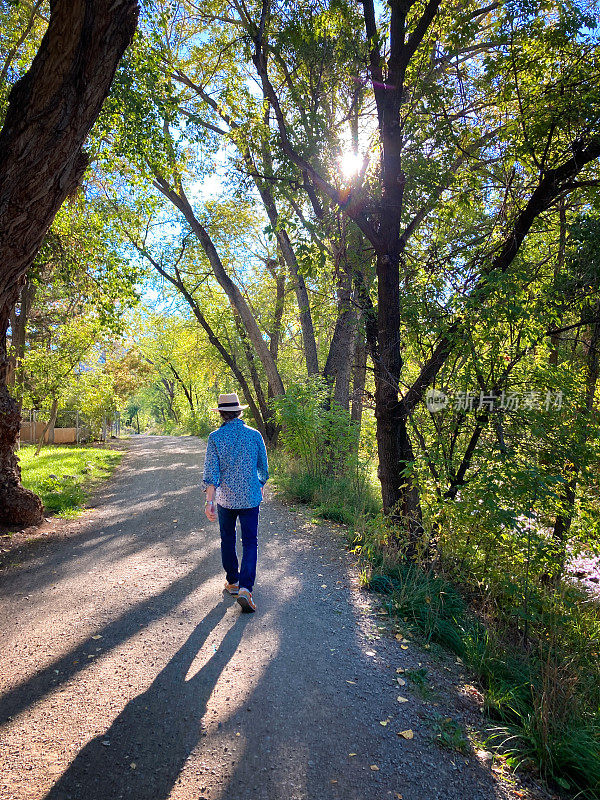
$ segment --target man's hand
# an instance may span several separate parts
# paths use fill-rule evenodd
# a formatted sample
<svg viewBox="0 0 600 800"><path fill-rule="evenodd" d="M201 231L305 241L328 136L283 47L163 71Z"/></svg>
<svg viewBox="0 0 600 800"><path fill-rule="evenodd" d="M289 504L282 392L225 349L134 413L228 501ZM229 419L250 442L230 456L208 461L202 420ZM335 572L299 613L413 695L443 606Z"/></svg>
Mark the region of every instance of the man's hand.
<svg viewBox="0 0 600 800"><path fill-rule="evenodd" d="M209 521L214 522L217 520L217 516L214 501L207 501L205 508L205 514Z"/></svg>
<svg viewBox="0 0 600 800"><path fill-rule="evenodd" d="M215 499L216 487L213 485L208 485L206 488L206 493L205 514L209 521L214 522L218 519L217 518Z"/></svg>

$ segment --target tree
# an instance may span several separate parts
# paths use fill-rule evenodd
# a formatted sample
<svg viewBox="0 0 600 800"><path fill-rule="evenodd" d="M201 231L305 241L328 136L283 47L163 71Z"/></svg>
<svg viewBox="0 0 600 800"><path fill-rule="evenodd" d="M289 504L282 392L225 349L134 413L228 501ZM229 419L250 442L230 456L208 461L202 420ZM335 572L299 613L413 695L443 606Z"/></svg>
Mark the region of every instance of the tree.
<svg viewBox="0 0 600 800"><path fill-rule="evenodd" d="M254 65L277 122L281 149L300 173L308 176L316 191L338 205L370 242L376 259L377 306L364 296L367 340L374 367L379 471L385 512L398 522L398 540L413 557L424 534L409 419L453 351L468 344L468 325L493 298L495 290L522 255L529 234L563 196L594 183L595 175L586 169L600 157L600 120L598 116L598 66L593 17L586 15L578 4L524 3L479 7L476 3L390 2L389 16L378 23L373 0L362 1L368 58L367 74L375 102L379 164L351 193L342 192L324 176L317 153L306 153L285 108L286 85L270 79L279 72L270 41L277 18L267 0L254 10L252 35ZM422 322L430 326L431 336L421 351L419 369L403 360L402 350L418 333ZM435 247L444 251L446 274L430 302L421 289L429 270L439 265ZM400 393L401 377L407 388Z"/></svg>
<svg viewBox="0 0 600 800"><path fill-rule="evenodd" d="M237 203L252 204L252 213L268 235L275 249L266 265L278 263L277 273L272 272L280 305L285 287L282 268L287 269L297 303L298 335L308 374L318 374L320 361L336 402L347 408L356 319L352 284L343 258L347 226L338 225L338 209L324 208L309 184L304 184L281 158L268 102L249 91L246 63L248 56L247 34L240 39L240 29L247 31L252 24L240 8L236 11L238 26L228 26L217 7L184 2L169 6L156 2L157 13L148 19L120 71L110 108L106 110L105 140L112 143L109 159L116 153L134 166L134 175L123 173L132 193L140 190L140 175L157 190L183 215L180 223L193 232L204 248L216 279L228 297L249 358L269 377L266 392L254 385L257 394L274 396L283 390L271 346L265 347L265 329L245 302L243 285L230 271L214 233L217 206L204 203L197 189L199 179L209 171L207 165L219 162L218 148L227 153L229 188ZM344 109L356 101L356 84L336 67L336 36L331 35L323 48L321 40L309 40L305 45L308 52L324 54L317 69L303 65L303 51L297 54L294 82L311 83L310 72L324 76L319 87L315 86L310 120L298 110L298 120L311 147L329 149L337 123L338 93L344 97ZM279 44L284 47L288 36L301 43L305 30L294 27L293 15L281 25ZM353 34L338 26L336 34L344 50L356 51ZM150 86L147 75L160 70L160 76ZM323 314L325 293L335 296ZM257 404L264 418L263 405L257 395ZM245 395L246 389L230 363Z"/></svg>
<svg viewBox="0 0 600 800"><path fill-rule="evenodd" d="M88 164L82 147L109 90L118 62L130 41L137 23L138 7L136 0L54 0L46 31L28 72L12 87L0 140L0 329L0 514L5 521L17 524L35 524L41 522L43 510L39 497L21 487L19 466L14 450L20 426L20 414L17 402L10 397L6 382L9 365L7 356L6 337L11 313L16 303L27 272L56 213L67 196L75 191Z"/></svg>
<svg viewBox="0 0 600 800"><path fill-rule="evenodd" d="M9 357L12 365L7 378L14 397L21 402L26 379L30 388L36 384L36 374L24 375L22 363L26 350L42 347L52 350L60 339L60 328L78 321L95 321L99 335L116 334L122 330L125 311L138 301L134 283L140 278L139 271L124 257L122 237L118 237L109 214L110 209L93 197L94 184L88 179L84 190L61 207L31 267L10 320L10 336Z"/></svg>

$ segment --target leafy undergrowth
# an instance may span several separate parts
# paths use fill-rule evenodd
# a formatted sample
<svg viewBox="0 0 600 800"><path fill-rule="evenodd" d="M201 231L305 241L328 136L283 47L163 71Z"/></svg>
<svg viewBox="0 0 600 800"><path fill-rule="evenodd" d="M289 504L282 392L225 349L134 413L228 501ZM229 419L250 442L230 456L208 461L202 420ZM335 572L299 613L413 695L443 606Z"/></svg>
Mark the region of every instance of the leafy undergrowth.
<svg viewBox="0 0 600 800"><path fill-rule="evenodd" d="M364 584L383 595L390 613L402 619L402 628L421 636L426 647L433 642L456 654L477 677L484 694L484 708L494 726L485 747L496 750L512 768L530 767L567 796L597 800L600 796L600 607L568 582L554 587L531 585L524 610L514 585L502 588L491 598L475 587L466 562L461 572L447 573L440 564L437 571L403 563L384 521L378 513L378 497L366 487L361 493L348 481L323 481L289 470L276 468L278 488L288 500L311 505L316 516L347 524L349 545L358 553L362 562ZM442 746L461 751L468 747L463 734L450 720L441 717L434 724L435 740ZM407 676L417 691L425 691L420 675Z"/></svg>
<svg viewBox="0 0 600 800"><path fill-rule="evenodd" d="M277 487L288 501L310 505L315 517L328 520L350 526L354 526L357 520L363 516L373 516L380 511L381 502L374 487L362 472L358 470L349 477L338 478L319 475L312 475L297 469L278 453L270 455L270 467Z"/></svg>
<svg viewBox="0 0 600 800"><path fill-rule="evenodd" d="M123 453L103 447L81 446L49 446L42 449L40 456L35 456L35 446L22 447L18 454L22 472L22 484L40 496L47 511L63 517L77 516L82 510L92 488L100 481L109 477L121 460Z"/></svg>

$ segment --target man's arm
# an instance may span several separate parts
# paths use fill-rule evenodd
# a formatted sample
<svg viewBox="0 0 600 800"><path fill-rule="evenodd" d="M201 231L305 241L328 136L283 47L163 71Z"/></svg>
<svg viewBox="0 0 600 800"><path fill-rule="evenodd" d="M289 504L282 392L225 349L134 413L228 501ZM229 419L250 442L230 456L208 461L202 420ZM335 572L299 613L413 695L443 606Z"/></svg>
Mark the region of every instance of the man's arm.
<svg viewBox="0 0 600 800"><path fill-rule="evenodd" d="M215 503L214 501L216 489L220 482L220 468L217 449L210 435L207 444L207 450L205 460L203 478L203 487L206 492L206 496L205 513L208 519L213 522L217 519Z"/></svg>
<svg viewBox="0 0 600 800"><path fill-rule="evenodd" d="M257 462L257 472L259 481L263 490L263 497L264 495L264 486L267 482L269 478L267 453L263 438L259 433L258 455Z"/></svg>

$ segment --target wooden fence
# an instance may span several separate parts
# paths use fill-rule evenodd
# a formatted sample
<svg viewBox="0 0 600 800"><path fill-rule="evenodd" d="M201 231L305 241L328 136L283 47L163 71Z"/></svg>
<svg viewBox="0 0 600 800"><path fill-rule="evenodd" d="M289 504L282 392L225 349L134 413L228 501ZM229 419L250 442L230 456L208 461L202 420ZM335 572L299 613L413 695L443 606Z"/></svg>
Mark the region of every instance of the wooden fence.
<svg viewBox="0 0 600 800"><path fill-rule="evenodd" d="M81 416L79 411L67 412L74 422L74 426L50 427L44 437L44 444L72 444L96 438L92 434L85 418ZM34 410L23 410L22 415L22 421L20 431L20 440L22 444L36 443L42 435L47 422L38 420L38 412ZM113 436L119 437L120 433L120 416L118 412L113 415L108 415L104 418L101 429L98 433L101 441L106 441Z"/></svg>
<svg viewBox="0 0 600 800"><path fill-rule="evenodd" d="M69 444L78 442L78 427L50 428L46 433L44 439L44 443L57 444ZM21 423L20 438L22 443L34 443L38 441L46 425L44 422L30 422L26 421Z"/></svg>

